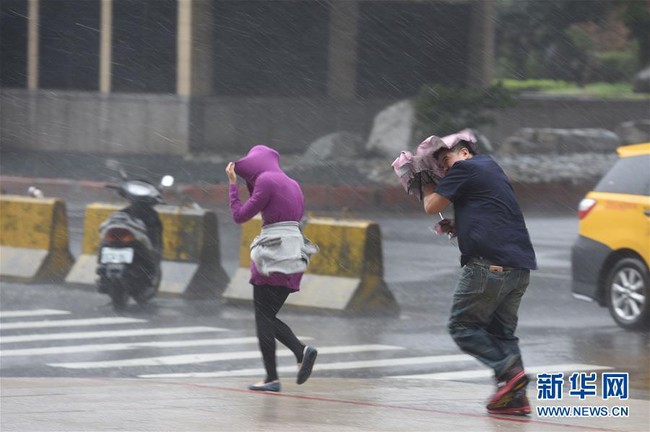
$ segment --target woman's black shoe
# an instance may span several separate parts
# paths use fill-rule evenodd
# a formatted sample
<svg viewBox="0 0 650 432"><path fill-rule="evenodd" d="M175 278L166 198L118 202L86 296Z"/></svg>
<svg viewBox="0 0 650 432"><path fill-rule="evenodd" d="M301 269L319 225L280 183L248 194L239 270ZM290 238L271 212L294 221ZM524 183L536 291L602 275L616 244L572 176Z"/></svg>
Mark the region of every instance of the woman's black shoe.
<svg viewBox="0 0 650 432"><path fill-rule="evenodd" d="M302 363L299 365L299 369L296 382L298 384L302 384L307 381L311 374L313 366L317 356L317 351L314 347L306 346L304 350Z"/></svg>

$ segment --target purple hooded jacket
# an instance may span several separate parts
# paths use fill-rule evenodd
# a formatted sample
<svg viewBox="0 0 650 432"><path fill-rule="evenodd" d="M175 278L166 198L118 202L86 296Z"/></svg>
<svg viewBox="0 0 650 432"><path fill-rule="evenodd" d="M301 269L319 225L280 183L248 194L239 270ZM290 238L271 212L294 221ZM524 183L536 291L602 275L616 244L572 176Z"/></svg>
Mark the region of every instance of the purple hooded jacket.
<svg viewBox="0 0 650 432"><path fill-rule="evenodd" d="M279 153L275 150L263 145L257 145L252 148L245 157L235 161L235 173L244 179L251 197L243 204L240 202L238 185L229 185L229 202L233 218L236 224L242 224L261 212L263 226L285 221L300 221L304 213L304 195L298 183L286 175L281 169L279 163ZM250 283L256 285L285 286L295 291L299 290L302 273L287 274L273 273L267 277L260 274L251 260L251 274Z"/></svg>

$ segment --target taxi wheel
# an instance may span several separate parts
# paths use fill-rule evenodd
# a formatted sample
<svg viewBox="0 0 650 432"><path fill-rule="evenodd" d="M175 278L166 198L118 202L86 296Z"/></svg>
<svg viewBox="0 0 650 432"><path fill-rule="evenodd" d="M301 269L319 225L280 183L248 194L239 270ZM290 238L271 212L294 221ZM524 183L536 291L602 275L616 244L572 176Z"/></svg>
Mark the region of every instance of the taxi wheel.
<svg viewBox="0 0 650 432"><path fill-rule="evenodd" d="M611 315L618 325L627 329L635 329L648 328L650 324L650 300L648 296L650 288L650 280L647 267L639 258L622 258L612 267L607 278L607 303Z"/></svg>

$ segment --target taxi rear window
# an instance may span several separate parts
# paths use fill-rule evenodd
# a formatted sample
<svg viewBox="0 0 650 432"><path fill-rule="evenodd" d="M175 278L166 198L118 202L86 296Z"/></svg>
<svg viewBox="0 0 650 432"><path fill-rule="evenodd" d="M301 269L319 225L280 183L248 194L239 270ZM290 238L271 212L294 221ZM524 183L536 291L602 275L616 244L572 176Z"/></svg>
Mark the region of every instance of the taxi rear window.
<svg viewBox="0 0 650 432"><path fill-rule="evenodd" d="M598 192L620 193L638 195L650 195L650 155L639 156L620 158L596 186L594 190Z"/></svg>

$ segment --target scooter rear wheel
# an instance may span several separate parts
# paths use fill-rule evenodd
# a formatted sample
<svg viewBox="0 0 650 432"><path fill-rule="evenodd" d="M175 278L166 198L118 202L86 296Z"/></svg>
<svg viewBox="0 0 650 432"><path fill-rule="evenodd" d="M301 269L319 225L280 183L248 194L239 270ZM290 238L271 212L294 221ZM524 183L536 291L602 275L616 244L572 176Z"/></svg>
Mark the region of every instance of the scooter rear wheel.
<svg viewBox="0 0 650 432"><path fill-rule="evenodd" d="M113 309L117 311L121 311L125 309L128 303L129 299L129 293L127 288L119 280L115 280L111 282L110 292L109 292L112 302Z"/></svg>
<svg viewBox="0 0 650 432"><path fill-rule="evenodd" d="M149 285L135 293L131 293L134 299L141 307L144 307L151 299L155 297L159 289L161 281L162 272L160 267L158 267L150 285Z"/></svg>

